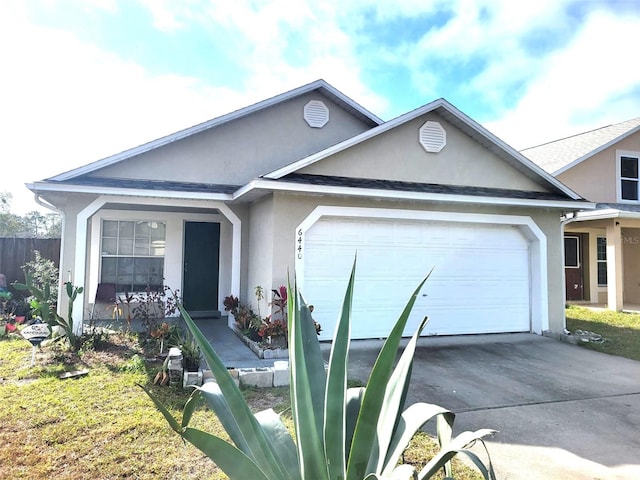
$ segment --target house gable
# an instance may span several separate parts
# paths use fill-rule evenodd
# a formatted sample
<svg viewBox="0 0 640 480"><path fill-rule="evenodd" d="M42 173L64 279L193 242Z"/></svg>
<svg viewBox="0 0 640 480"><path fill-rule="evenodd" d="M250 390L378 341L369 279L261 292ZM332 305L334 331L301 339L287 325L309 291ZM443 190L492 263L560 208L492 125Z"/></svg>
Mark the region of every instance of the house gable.
<svg viewBox="0 0 640 480"><path fill-rule="evenodd" d="M591 152L584 153L585 138L572 137L577 144L572 148L568 139L559 140L556 145L548 144L536 149L522 151L525 155L529 155L537 161L540 165L555 168L554 175L567 186L588 200L603 203L615 203L624 201L621 197L621 172L620 157L627 155L640 157L640 127L634 127L612 140L608 140L602 146L598 143L590 143ZM622 124L632 126L637 122L640 126L640 119L635 119ZM588 132L584 135L590 138L594 137L595 132ZM605 137L600 133L600 140L606 140L612 135ZM618 123L616 133L622 130ZM564 162L565 166L559 167L560 162ZM572 157L568 152L574 152ZM577 159L574 155L581 155Z"/></svg>
<svg viewBox="0 0 640 480"><path fill-rule="evenodd" d="M304 174L375 179L392 181L509 189L548 192L550 188L527 176L474 139L464 133L436 112L429 112L383 133L298 170L298 174ZM446 140L441 140L442 134L436 139L445 143L438 152L428 151L421 141L421 128L425 125L429 126L438 125L446 134Z"/></svg>
<svg viewBox="0 0 640 480"><path fill-rule="evenodd" d="M297 159L314 153L366 130L371 127L316 90L300 96L163 146L90 173L92 177L108 178L145 179L215 184L241 185L267 171L280 167ZM330 115L330 120L321 128L313 128L304 119L304 107L310 102L323 102Z"/></svg>

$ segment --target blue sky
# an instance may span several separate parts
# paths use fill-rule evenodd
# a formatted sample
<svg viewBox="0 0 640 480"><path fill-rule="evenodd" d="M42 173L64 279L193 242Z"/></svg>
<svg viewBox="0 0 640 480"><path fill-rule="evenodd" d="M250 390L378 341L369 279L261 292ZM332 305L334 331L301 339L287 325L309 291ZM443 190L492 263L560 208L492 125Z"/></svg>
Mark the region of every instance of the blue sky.
<svg viewBox="0 0 640 480"><path fill-rule="evenodd" d="M396 0L392 1L332 0L217 1L213 0L5 0L0 3L0 132L0 190L13 192L13 212L22 213L36 208L24 183L43 179L322 78L386 121L442 96L508 143L519 149L601 126L640 116L640 0L538 0L534 1L494 0Z"/></svg>

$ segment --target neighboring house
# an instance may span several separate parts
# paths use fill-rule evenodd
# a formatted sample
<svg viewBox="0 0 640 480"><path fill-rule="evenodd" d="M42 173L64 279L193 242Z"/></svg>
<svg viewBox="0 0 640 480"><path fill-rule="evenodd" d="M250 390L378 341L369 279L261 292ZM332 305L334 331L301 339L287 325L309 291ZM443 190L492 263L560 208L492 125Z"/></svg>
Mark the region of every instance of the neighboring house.
<svg viewBox="0 0 640 480"><path fill-rule="evenodd" d="M522 153L586 199L596 203L596 209L568 215L564 227L566 295L567 301L583 301L606 304L609 309L620 310L626 307L635 308L640 304L640 180L639 173L640 151L640 117L524 150Z"/></svg>
<svg viewBox="0 0 640 480"><path fill-rule="evenodd" d="M405 334L411 334L424 314L431 317L424 334L562 331L564 327L561 214L588 206L579 196L442 98L385 123L324 81L320 80L270 99L82 167L29 185L32 192L65 213L61 271L73 273L73 283L85 286L84 308L73 309L79 323L100 283L115 283L119 291L143 289L146 284L179 288L186 308L197 315L210 315L222 309L223 298L231 293L255 304L254 288L259 285L268 291L295 279L307 302L315 305L314 318L323 325L322 339L331 339L354 257L358 253L352 338L385 337L418 282L433 268L433 272L418 299Z"/></svg>

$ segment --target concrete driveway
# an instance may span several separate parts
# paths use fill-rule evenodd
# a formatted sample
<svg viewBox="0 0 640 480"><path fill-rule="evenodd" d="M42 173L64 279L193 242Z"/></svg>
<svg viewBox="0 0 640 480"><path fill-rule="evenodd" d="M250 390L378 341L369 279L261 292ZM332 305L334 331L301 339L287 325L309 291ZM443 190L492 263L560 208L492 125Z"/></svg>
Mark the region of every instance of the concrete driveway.
<svg viewBox="0 0 640 480"><path fill-rule="evenodd" d="M504 334L454 337L429 337L420 339L416 354L408 403L420 401L441 405L457 414L453 433L482 428L491 428L499 431L487 443L499 479L640 479L640 362L593 352L577 346L531 334ZM350 376L365 382L381 345L380 341L352 341L350 356ZM474 451L481 454L482 450L474 446Z"/></svg>

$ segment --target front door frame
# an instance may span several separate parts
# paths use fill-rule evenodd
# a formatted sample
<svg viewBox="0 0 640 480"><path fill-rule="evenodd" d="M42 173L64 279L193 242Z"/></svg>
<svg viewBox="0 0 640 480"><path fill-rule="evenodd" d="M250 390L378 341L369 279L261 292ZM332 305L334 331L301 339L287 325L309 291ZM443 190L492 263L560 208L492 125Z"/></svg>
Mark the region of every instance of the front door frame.
<svg viewBox="0 0 640 480"><path fill-rule="evenodd" d="M584 267L582 259L583 257L583 244L581 234L565 234L563 238L564 248L564 263L565 285L565 299L568 301L581 301L585 299L584 294ZM571 255L567 255L567 248L571 246Z"/></svg>
<svg viewBox="0 0 640 480"><path fill-rule="evenodd" d="M218 304L220 277L220 222L208 221L195 221L185 220L183 226L183 250L182 295L185 308L192 317L219 317L220 313ZM202 268L212 268L212 272L202 274ZM205 235L209 238L197 238L197 236ZM197 248L197 252L192 251ZM197 257L198 262L194 261Z"/></svg>

